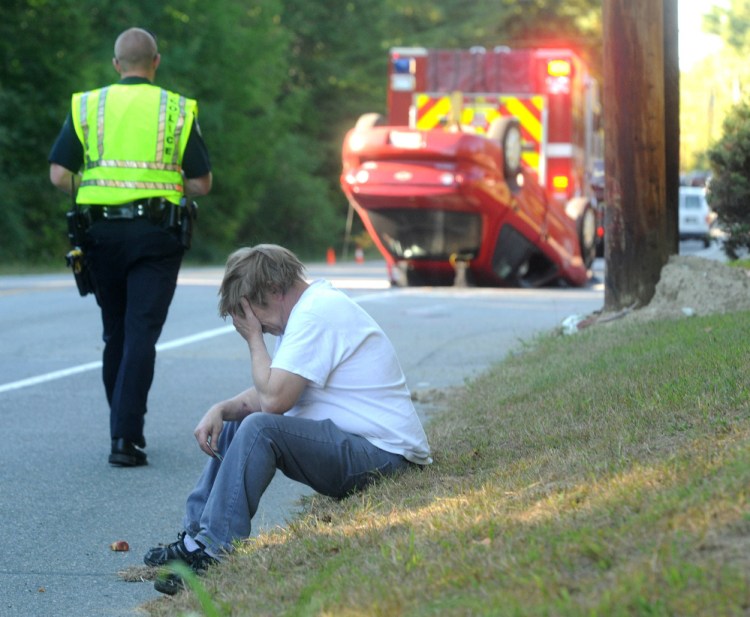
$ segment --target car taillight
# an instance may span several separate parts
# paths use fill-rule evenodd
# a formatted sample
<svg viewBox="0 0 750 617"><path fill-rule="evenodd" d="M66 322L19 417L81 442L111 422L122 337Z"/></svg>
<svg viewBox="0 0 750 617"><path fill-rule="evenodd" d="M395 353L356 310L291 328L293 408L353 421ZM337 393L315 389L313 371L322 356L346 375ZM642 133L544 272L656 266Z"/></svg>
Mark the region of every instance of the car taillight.
<svg viewBox="0 0 750 617"><path fill-rule="evenodd" d="M356 172L355 178L356 182L362 184L366 183L369 179L369 172L366 170L362 169Z"/></svg>
<svg viewBox="0 0 750 617"><path fill-rule="evenodd" d="M366 145L366 140L364 134L359 132L353 132L349 139L349 149L353 152L358 152Z"/></svg>
<svg viewBox="0 0 750 617"><path fill-rule="evenodd" d="M345 176L345 180L349 185L358 184L362 184L366 183L369 179L369 171L361 169L354 173L349 173Z"/></svg>
<svg viewBox="0 0 750 617"><path fill-rule="evenodd" d="M440 175L439 179L440 183L444 186L450 186L459 181L459 178L452 173L447 172Z"/></svg>

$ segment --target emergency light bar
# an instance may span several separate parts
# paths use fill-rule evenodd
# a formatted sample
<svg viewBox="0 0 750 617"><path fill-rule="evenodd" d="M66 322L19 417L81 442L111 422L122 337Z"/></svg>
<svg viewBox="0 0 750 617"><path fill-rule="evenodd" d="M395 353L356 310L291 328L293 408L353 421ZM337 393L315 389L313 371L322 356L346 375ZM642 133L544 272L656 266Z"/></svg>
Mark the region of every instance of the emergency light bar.
<svg viewBox="0 0 750 617"><path fill-rule="evenodd" d="M548 75L552 77L570 77L572 70L571 64L568 60L556 59L548 62L547 69Z"/></svg>
<svg viewBox="0 0 750 617"><path fill-rule="evenodd" d="M568 59L551 59L547 63L547 74L546 81L547 91L551 94L569 94L572 74L573 70L572 64Z"/></svg>
<svg viewBox="0 0 750 617"><path fill-rule="evenodd" d="M564 190L568 188L569 184L569 180L567 176L562 175L558 175L553 177L552 182L554 189L559 190Z"/></svg>
<svg viewBox="0 0 750 617"><path fill-rule="evenodd" d="M409 74L414 72L412 66L412 59L407 57L395 57L393 60L394 73L405 74Z"/></svg>
<svg viewBox="0 0 750 617"><path fill-rule="evenodd" d="M394 55L392 62L393 70L391 76L391 90L395 92L407 92L415 90L416 81L415 74L416 66L413 58Z"/></svg>

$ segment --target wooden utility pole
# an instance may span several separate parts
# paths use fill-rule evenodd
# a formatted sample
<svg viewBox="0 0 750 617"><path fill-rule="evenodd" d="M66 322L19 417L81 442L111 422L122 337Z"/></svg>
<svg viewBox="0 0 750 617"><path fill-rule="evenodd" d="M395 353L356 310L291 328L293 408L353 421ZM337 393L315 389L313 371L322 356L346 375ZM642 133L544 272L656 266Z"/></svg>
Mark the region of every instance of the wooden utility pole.
<svg viewBox="0 0 750 617"><path fill-rule="evenodd" d="M603 0L604 62L604 107L606 198L605 237L605 308L615 310L631 306L645 306L652 299L662 268L669 256L678 251L677 211L679 176L679 69L677 49L677 0Z"/></svg>

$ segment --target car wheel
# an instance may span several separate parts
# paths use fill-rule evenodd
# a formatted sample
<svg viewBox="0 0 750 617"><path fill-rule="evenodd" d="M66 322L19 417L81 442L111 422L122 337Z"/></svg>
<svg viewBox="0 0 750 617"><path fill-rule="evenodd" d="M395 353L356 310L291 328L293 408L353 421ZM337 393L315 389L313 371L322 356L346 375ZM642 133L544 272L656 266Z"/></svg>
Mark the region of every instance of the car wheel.
<svg viewBox="0 0 750 617"><path fill-rule="evenodd" d="M359 117L355 125L355 130L367 130L377 126L383 126L385 123L385 118L380 113L365 113Z"/></svg>
<svg viewBox="0 0 750 617"><path fill-rule="evenodd" d="M586 268L590 268L597 254L596 227L596 217L594 211L590 206L586 206L579 220L578 227L579 238L582 258Z"/></svg>
<svg viewBox="0 0 750 617"><path fill-rule="evenodd" d="M499 143L503 152L503 173L506 180L511 187L518 186L517 177L521 172L522 164L523 145L520 124L517 118L513 117L496 118L490 125L487 132L488 138Z"/></svg>

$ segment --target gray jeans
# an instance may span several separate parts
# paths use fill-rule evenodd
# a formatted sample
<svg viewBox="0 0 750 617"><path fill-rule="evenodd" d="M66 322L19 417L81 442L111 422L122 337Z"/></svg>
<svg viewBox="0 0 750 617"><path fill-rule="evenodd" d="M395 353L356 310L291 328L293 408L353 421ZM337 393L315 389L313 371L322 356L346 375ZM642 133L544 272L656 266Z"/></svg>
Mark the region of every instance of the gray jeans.
<svg viewBox="0 0 750 617"><path fill-rule="evenodd" d="M251 521L257 510L260 498L279 469L289 478L305 484L324 495L339 498L366 485L375 478L406 468L410 464L402 455L393 454L376 447L362 437L341 431L332 421L318 421L265 413L253 413L240 422L226 422L219 440L218 450L223 456L223 462L210 458L187 501L184 522L185 530L214 554L231 551L233 541L248 538L251 530Z"/></svg>

